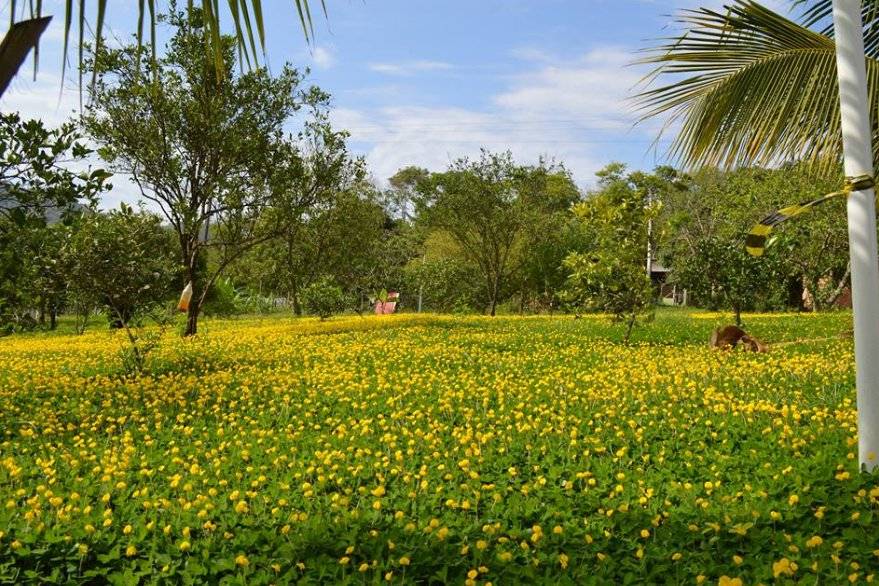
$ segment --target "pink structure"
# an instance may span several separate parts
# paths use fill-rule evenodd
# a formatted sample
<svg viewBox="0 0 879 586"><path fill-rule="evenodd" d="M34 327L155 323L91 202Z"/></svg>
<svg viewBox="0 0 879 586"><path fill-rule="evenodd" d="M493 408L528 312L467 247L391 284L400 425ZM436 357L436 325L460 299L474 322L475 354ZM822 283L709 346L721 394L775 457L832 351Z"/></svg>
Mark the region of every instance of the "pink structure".
<svg viewBox="0 0 879 586"><path fill-rule="evenodd" d="M398 292L390 291L387 295L387 300L383 302L380 300L375 301L375 314L380 315L384 315L391 314L395 312L396 305L399 294Z"/></svg>

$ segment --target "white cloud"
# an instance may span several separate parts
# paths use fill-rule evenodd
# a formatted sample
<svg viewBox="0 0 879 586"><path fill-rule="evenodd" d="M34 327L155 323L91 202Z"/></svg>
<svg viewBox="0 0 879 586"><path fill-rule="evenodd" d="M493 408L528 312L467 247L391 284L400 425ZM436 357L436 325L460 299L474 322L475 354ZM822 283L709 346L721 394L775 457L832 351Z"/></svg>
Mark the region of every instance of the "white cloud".
<svg viewBox="0 0 879 586"><path fill-rule="evenodd" d="M317 67L323 69L327 69L333 67L336 63L336 58L335 53L332 48L324 46L316 46L312 51L312 60Z"/></svg>
<svg viewBox="0 0 879 586"><path fill-rule="evenodd" d="M510 149L521 162L536 162L541 156L565 163L580 183L590 183L596 171L609 161L608 146L619 143L635 143L646 152L655 136L655 125L633 127L635 117L629 97L644 71L626 65L632 61L632 51L618 47L602 47L569 62L549 59L549 55L531 50L521 55L532 63L533 69L511 78L509 86L491 98L489 107L482 109L393 105L371 110L339 109L333 113L335 125L350 130L355 146L365 152L372 172L380 179L388 178L401 167L413 164L440 171L457 157L477 155L482 146L494 151Z"/></svg>
<svg viewBox="0 0 879 586"><path fill-rule="evenodd" d="M591 128L627 128L633 123L632 108L627 99L644 74L629 64L633 61L632 52L619 48L607 47L593 50L572 63L560 65L547 65L537 70L518 76L512 89L494 97L495 104L520 117L545 117L547 112L552 112L554 116L565 117L589 123Z"/></svg>
<svg viewBox="0 0 879 586"><path fill-rule="evenodd" d="M453 69L452 65L446 62L425 60L417 60L398 63L371 63L368 68L372 71L389 75L402 76L408 76L418 73Z"/></svg>
<svg viewBox="0 0 879 586"><path fill-rule="evenodd" d="M56 126L68 120L79 112L79 92L76 87L75 72L68 71L67 84L62 88L60 73L47 73L44 69L40 69L35 82L32 76L32 69L28 71L26 63L16 76L0 101L0 110L7 112L20 112L23 118L41 118L48 127Z"/></svg>

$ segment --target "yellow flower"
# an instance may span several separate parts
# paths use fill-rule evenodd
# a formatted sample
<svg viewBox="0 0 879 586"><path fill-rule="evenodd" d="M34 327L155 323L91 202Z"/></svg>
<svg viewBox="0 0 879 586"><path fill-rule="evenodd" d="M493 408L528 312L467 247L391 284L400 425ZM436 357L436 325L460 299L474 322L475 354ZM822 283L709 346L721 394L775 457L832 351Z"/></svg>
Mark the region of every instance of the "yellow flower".
<svg viewBox="0 0 879 586"><path fill-rule="evenodd" d="M773 576L777 578L781 576L793 576L798 567L796 563L786 558L783 558L775 562L772 565Z"/></svg>
<svg viewBox="0 0 879 586"><path fill-rule="evenodd" d="M410 565L410 558L406 556L404 556L398 559L399 564L403 566L407 566Z"/></svg>
<svg viewBox="0 0 879 586"><path fill-rule="evenodd" d="M640 536L645 539L649 537L650 537L650 531L647 529L642 529L640 532Z"/></svg>
<svg viewBox="0 0 879 586"><path fill-rule="evenodd" d="M246 501L240 500L235 506L234 510L238 513L241 514L247 513L249 511L249 507Z"/></svg>
<svg viewBox="0 0 879 586"><path fill-rule="evenodd" d="M569 557L565 554L563 553L559 555L559 562L562 568L565 569L568 567L569 559Z"/></svg>
<svg viewBox="0 0 879 586"><path fill-rule="evenodd" d="M719 578L718 586L743 586L743 582L739 577L734 578L724 575Z"/></svg>
<svg viewBox="0 0 879 586"><path fill-rule="evenodd" d="M365 572L369 569L369 565L368 564L364 562L359 566L358 570L360 573L364 573Z"/></svg>
<svg viewBox="0 0 879 586"><path fill-rule="evenodd" d="M190 551L191 547L191 543L188 541L183 540L185 541L180 542L179 547L180 551L185 552L186 552Z"/></svg>
<svg viewBox="0 0 879 586"><path fill-rule="evenodd" d="M788 502L790 506L794 506L799 503L799 496L795 494L793 494L789 496Z"/></svg>
<svg viewBox="0 0 879 586"><path fill-rule="evenodd" d="M823 539L817 535L815 535L807 540L805 544L807 548L814 548L819 546L823 543Z"/></svg>
<svg viewBox="0 0 879 586"><path fill-rule="evenodd" d="M137 555L138 551L135 545L131 544L129 544L126 549L124 554L128 557L132 557L136 555Z"/></svg>
<svg viewBox="0 0 879 586"><path fill-rule="evenodd" d="M123 534L128 535L130 535L133 531L133 527L129 524L123 528Z"/></svg>
<svg viewBox="0 0 879 586"><path fill-rule="evenodd" d="M341 565L346 565L350 562L350 558L347 556L343 556L345 557L340 558L339 563Z"/></svg>
<svg viewBox="0 0 879 586"><path fill-rule="evenodd" d="M249 566L249 560L245 555L241 554L237 555L234 560L237 566L245 567Z"/></svg>

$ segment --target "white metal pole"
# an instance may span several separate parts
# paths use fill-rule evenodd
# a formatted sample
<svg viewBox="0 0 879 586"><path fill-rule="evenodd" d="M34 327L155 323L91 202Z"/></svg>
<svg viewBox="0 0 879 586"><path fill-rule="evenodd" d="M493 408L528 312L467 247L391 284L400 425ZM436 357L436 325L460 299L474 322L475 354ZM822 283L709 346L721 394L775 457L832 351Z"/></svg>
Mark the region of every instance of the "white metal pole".
<svg viewBox="0 0 879 586"><path fill-rule="evenodd" d="M859 464L871 472L879 463L879 259L877 253L875 191L871 188L852 193L848 198L847 205L851 270L858 418ZM845 174L850 177L874 173L872 150L860 0L833 0L833 16L841 111L841 123Z"/></svg>

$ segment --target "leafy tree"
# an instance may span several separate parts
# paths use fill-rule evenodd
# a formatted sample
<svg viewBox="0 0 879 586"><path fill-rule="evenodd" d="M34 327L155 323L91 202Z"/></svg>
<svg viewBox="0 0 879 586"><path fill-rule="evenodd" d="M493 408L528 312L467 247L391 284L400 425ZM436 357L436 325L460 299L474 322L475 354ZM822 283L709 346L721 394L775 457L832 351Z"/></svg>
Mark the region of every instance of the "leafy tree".
<svg viewBox="0 0 879 586"><path fill-rule="evenodd" d="M222 59L215 60L205 51L206 33L202 11L194 10L164 17L176 29L162 57L152 64L139 45L97 52L92 63L97 74L84 124L101 146L100 152L115 168L129 175L144 197L159 207L177 235L181 262L193 290L185 335L196 334L199 313L211 286L235 260L252 247L276 237L298 213L312 204L325 189L334 189L340 172L349 162L342 134L331 131L324 112L329 97L316 88L301 89L302 75L287 65L276 78L261 68L236 75L234 39L222 36ZM304 107L312 114L297 137L285 137L283 127L294 113ZM214 257L209 264L202 258L209 253Z"/></svg>
<svg viewBox="0 0 879 586"><path fill-rule="evenodd" d="M744 310L756 308L761 300L768 301L767 305L772 305L772 300L765 298L776 292L776 303L781 302L781 288L770 286L777 281L778 272L771 259L751 257L744 249L742 240L731 241L726 239L710 238L700 241L697 245L697 252L687 263L678 269L678 280L711 308L727 307L733 311L736 325L741 325L741 314Z"/></svg>
<svg viewBox="0 0 879 586"><path fill-rule="evenodd" d="M69 270L69 290L82 298L90 297L94 305L105 308L110 321L124 327L163 306L173 295L172 288L176 282L176 268L173 235L162 226L160 217L145 211L137 211L123 203L119 209L104 213L95 213L85 216L71 238L65 254Z"/></svg>
<svg viewBox="0 0 879 586"><path fill-rule="evenodd" d="M625 174L625 165L611 164L598 173L598 191L592 194L584 201L574 206L573 211L583 231L592 240L587 250L571 252L562 263L570 273L566 298L570 302L609 313L626 324L625 342L627 343L639 314L652 314L653 298L651 281L646 272L645 259L648 238L647 231L648 221L656 216L657 206L647 201L643 191L636 188Z"/></svg>
<svg viewBox="0 0 879 586"><path fill-rule="evenodd" d="M801 304L804 287L811 291L820 291L818 304L829 301L845 280L848 256L845 217L836 203L830 203L795 222L785 224L776 231L777 241L767 249L764 261L726 249L725 242L743 249L744 234L763 216L782 205L811 198L822 190L832 190L836 180L834 175L817 175L800 166L785 166L778 169L749 168L726 172L715 169L703 169L680 179L681 188L666 192L659 222L664 225L667 235L659 251L662 261L672 268L672 278L691 292L696 301L710 306L771 307ZM728 282L745 296L734 303L723 302L720 282ZM731 274L711 282L708 275L701 275L696 267L713 271L730 270ZM750 274L754 280L747 286L732 285L736 280ZM722 257L733 263L726 268L715 263ZM818 285L828 280L833 281L833 288Z"/></svg>
<svg viewBox="0 0 879 586"><path fill-rule="evenodd" d="M64 302L63 267L56 264L65 229L60 225L47 227L48 223L58 224L60 220L72 219L83 205L94 201L108 186L109 172L89 168L81 172L70 171L68 164L81 164L92 151L84 145L74 124L68 123L56 129L47 129L41 121L21 119L18 114L0 114L0 326L6 331L34 327L48 314L51 328ZM36 321L32 314L39 314Z"/></svg>
<svg viewBox="0 0 879 586"><path fill-rule="evenodd" d="M533 209L537 204L539 190L534 187L542 183L537 179L554 170L544 165L533 167L515 165L510 153L494 154L484 151L479 160L461 159L451 165L448 171L434 174L419 182L419 213L423 222L429 227L447 232L458 245L464 258L478 267L485 284L487 312L493 317L513 268L516 246L520 246Z"/></svg>
<svg viewBox="0 0 879 586"><path fill-rule="evenodd" d="M32 271L29 283L32 296L37 305L40 325L45 324L45 317L49 316L49 329L56 330L57 318L68 304L68 295L70 268L65 261L65 252L75 228L63 223L57 222L33 233L33 252L30 263Z"/></svg>
<svg viewBox="0 0 879 586"><path fill-rule="evenodd" d="M518 250L515 274L520 292L520 308L523 312L530 300L532 308L553 310L558 304L558 296L564 287L568 274L563 265L563 260L569 252L583 248L582 235L571 215L571 207L581 199L581 194L569 173L563 167L551 170L537 167L530 175L530 184L525 199L527 220L521 245Z"/></svg>
<svg viewBox="0 0 879 586"><path fill-rule="evenodd" d="M417 212L418 188L419 183L429 178L430 173L425 169L413 166L409 166L401 169L389 179L390 188L383 193L385 208L392 217L400 218L406 221L412 220Z"/></svg>
<svg viewBox="0 0 879 586"><path fill-rule="evenodd" d="M330 276L323 276L307 286L302 293L304 304L308 312L319 317L321 322L344 309L346 299L341 287L340 288Z"/></svg>
<svg viewBox="0 0 879 586"><path fill-rule="evenodd" d="M484 296L482 280L476 267L457 256L433 256L428 253L422 258L412 260L405 267L406 282L411 283L410 290L414 291L420 288L422 296L422 309L427 311L442 312L471 312Z"/></svg>
<svg viewBox="0 0 879 586"><path fill-rule="evenodd" d="M126 369L138 371L143 368L146 356L155 345L160 334L154 332L145 338L141 329L145 319L151 318L162 326L168 321L164 307L172 294L171 287L175 281L176 268L173 237L161 224L161 219L156 215L122 204L119 209L104 214L95 213L85 216L71 239L65 255L69 273L69 291L82 303L90 302L103 308L114 327L124 329L130 344L123 354L123 363Z"/></svg>
<svg viewBox="0 0 879 586"><path fill-rule="evenodd" d="M110 187L105 181L111 176L106 170L89 168L81 172L72 171L67 165L83 162L92 152L82 141L76 126L72 123L66 123L56 129L47 129L41 120L22 120L18 113L0 114L0 199L0 216L8 221L4 226L8 229L14 224L21 224L28 218L53 219L83 203L93 203L99 194Z"/></svg>

